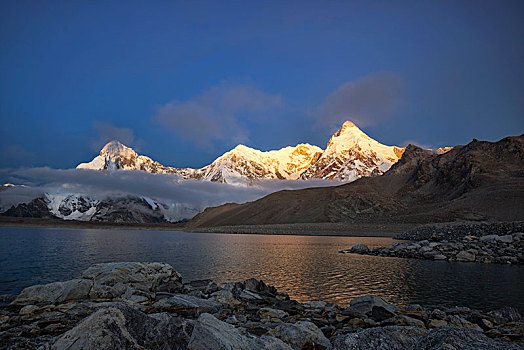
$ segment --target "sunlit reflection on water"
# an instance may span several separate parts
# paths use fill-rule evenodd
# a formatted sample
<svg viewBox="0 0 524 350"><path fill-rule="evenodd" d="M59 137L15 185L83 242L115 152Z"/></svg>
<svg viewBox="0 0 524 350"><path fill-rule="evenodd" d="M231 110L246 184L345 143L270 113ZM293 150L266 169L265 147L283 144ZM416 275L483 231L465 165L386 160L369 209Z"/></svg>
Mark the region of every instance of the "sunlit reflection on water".
<svg viewBox="0 0 524 350"><path fill-rule="evenodd" d="M337 252L360 242L372 247L390 244L394 241L388 238L249 235L203 234L159 231L18 228L0 228L0 293L16 293L28 285L72 278L94 263L116 261L161 261L169 263L182 274L185 280L209 278L221 283L255 277L275 286L299 301L324 300L346 306L353 297L373 293L399 305L418 303L425 305L461 305L484 309L513 305L524 311L521 292L524 288L524 267L513 266L414 260L342 254Z"/></svg>

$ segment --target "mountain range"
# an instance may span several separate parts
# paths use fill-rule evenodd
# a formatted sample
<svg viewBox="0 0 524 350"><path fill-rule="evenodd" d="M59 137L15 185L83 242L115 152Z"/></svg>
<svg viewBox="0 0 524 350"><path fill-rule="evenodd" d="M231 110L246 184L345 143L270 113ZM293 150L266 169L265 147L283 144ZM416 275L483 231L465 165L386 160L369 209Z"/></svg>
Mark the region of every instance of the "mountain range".
<svg viewBox="0 0 524 350"><path fill-rule="evenodd" d="M524 215L524 135L505 138L497 142L491 142L474 140L465 146L456 146L447 152L441 154L410 145L405 149L400 160L381 176L362 178L350 183L338 186L290 191L279 191L255 201L242 204L231 203L207 209L193 218L187 225L193 228L244 225L345 222L350 223L413 223L446 222L457 220L491 221L522 220Z"/></svg>
<svg viewBox="0 0 524 350"><path fill-rule="evenodd" d="M167 167L116 141L109 142L91 162L78 164L77 168L120 174L128 170L142 171L150 173L174 175L175 181L193 180L224 183L237 188L257 187L261 181L282 180L308 180L315 179L332 180L335 186L276 192L255 201L242 204L231 203L201 211L210 204L193 205L177 197L158 198L139 191L134 194L112 191L103 196L69 191L62 186L58 192L46 192L30 201L4 208L3 216L53 218L70 220L127 223L173 222L193 218L188 224L191 228L229 225L338 222L410 222L443 221L452 219L475 220L497 220L523 216L523 206L515 203L523 198L523 136L509 137L495 143L475 140L467 145L430 150L411 145L405 148L384 145L371 138L349 120L332 136L324 149L306 143L266 152L240 145L219 157L209 165L199 169ZM1 193L7 193L23 187L8 184L2 187ZM83 176L81 171L76 175Z"/></svg>
<svg viewBox="0 0 524 350"><path fill-rule="evenodd" d="M137 154L134 150L116 141L109 142L91 162L79 164L77 169L105 170L109 171L120 170L139 170L155 173L175 174L184 179L204 180L238 185L255 184L257 180L266 179L297 180L316 179L338 180L344 182L350 182L362 177L380 175L389 169L402 155L404 148L393 146L386 146L371 138L363 132L352 122L347 121L342 126L330 139L325 149L308 144L301 144L264 152L242 145L238 146L219 157L209 165L199 169L167 167L146 156ZM451 148L441 148L436 152L444 152Z"/></svg>

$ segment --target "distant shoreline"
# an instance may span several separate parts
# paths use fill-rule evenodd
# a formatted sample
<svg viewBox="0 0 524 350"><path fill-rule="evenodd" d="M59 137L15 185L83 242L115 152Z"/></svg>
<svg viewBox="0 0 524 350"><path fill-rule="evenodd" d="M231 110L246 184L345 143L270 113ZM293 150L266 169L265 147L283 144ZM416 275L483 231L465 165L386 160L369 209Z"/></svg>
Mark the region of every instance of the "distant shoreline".
<svg viewBox="0 0 524 350"><path fill-rule="evenodd" d="M69 220L52 219L30 218L0 216L0 227L30 227L53 228L104 229L124 229L147 230L182 230L182 223L159 223L137 224L129 225L131 224L125 224L102 222L89 222Z"/></svg>
<svg viewBox="0 0 524 350"><path fill-rule="evenodd" d="M204 227L186 227L184 223L150 223L132 224L100 222L90 222L44 218L29 218L0 216L0 227L64 228L81 229L137 230L170 231L179 231L199 233L247 234L274 235L319 236L360 237L385 237L392 238L397 237L404 240L416 240L425 239L435 231L443 231L445 236L452 236L459 233L463 235L467 234L480 235L487 234L492 231L498 234L504 234L507 224L523 224L522 221L508 222L473 222L427 223L423 224L419 223L305 223L283 224L250 225ZM479 234L478 229L482 231L486 229L490 232ZM500 227L496 231L490 223Z"/></svg>
<svg viewBox="0 0 524 350"><path fill-rule="evenodd" d="M249 234L295 235L318 236L372 237L392 237L414 227L418 226L418 224L374 224L328 223L309 223L287 224L257 225L248 225L192 228L193 227L184 227L184 223L162 223L132 224L123 224L100 222L64 221L66 220L32 218L10 217L0 217L0 227L70 228L85 229L117 229L172 231L178 231L206 233Z"/></svg>

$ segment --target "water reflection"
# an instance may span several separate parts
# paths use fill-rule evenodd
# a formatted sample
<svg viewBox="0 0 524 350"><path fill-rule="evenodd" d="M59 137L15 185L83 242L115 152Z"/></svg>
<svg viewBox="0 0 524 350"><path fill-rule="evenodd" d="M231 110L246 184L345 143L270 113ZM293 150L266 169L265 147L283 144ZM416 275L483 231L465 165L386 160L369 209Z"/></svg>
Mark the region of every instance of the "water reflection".
<svg viewBox="0 0 524 350"><path fill-rule="evenodd" d="M371 238L249 235L198 234L179 232L123 230L0 228L0 293L15 293L29 285L73 278L94 263L116 261L164 261L170 263L183 275L185 280L211 278L221 283L241 280L253 277L263 280L290 294L295 300L306 301L320 299L346 306L353 297L366 294L374 294L401 305L414 302L426 305L457 304L485 309L499 307L508 304L524 309L520 291L524 289L523 275L524 269L520 266L511 266L439 262L340 254L337 252L360 242L372 247L393 243L389 238Z"/></svg>

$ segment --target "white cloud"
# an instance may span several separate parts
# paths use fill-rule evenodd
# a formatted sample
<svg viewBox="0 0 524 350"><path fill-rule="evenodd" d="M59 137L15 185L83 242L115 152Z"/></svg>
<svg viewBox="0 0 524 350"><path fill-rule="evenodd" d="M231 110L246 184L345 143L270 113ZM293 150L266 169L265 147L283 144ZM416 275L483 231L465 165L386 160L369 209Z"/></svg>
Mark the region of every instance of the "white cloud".
<svg viewBox="0 0 524 350"><path fill-rule="evenodd" d="M28 186L0 191L0 207L5 210L11 206L24 202L28 202L43 193L60 194L84 194L93 199L103 199L109 196L133 195L150 197L168 205L173 204L183 205L200 211L209 206L215 206L230 202L240 203L255 200L275 191L286 189L297 189L309 187L329 186L341 184L333 181L321 180L295 181L273 180L260 181L257 186L246 187L206 181L182 180L177 175L163 174L155 174L139 171L119 171L109 173L91 170L66 169L66 170L42 167L10 171L3 175L5 182Z"/></svg>

